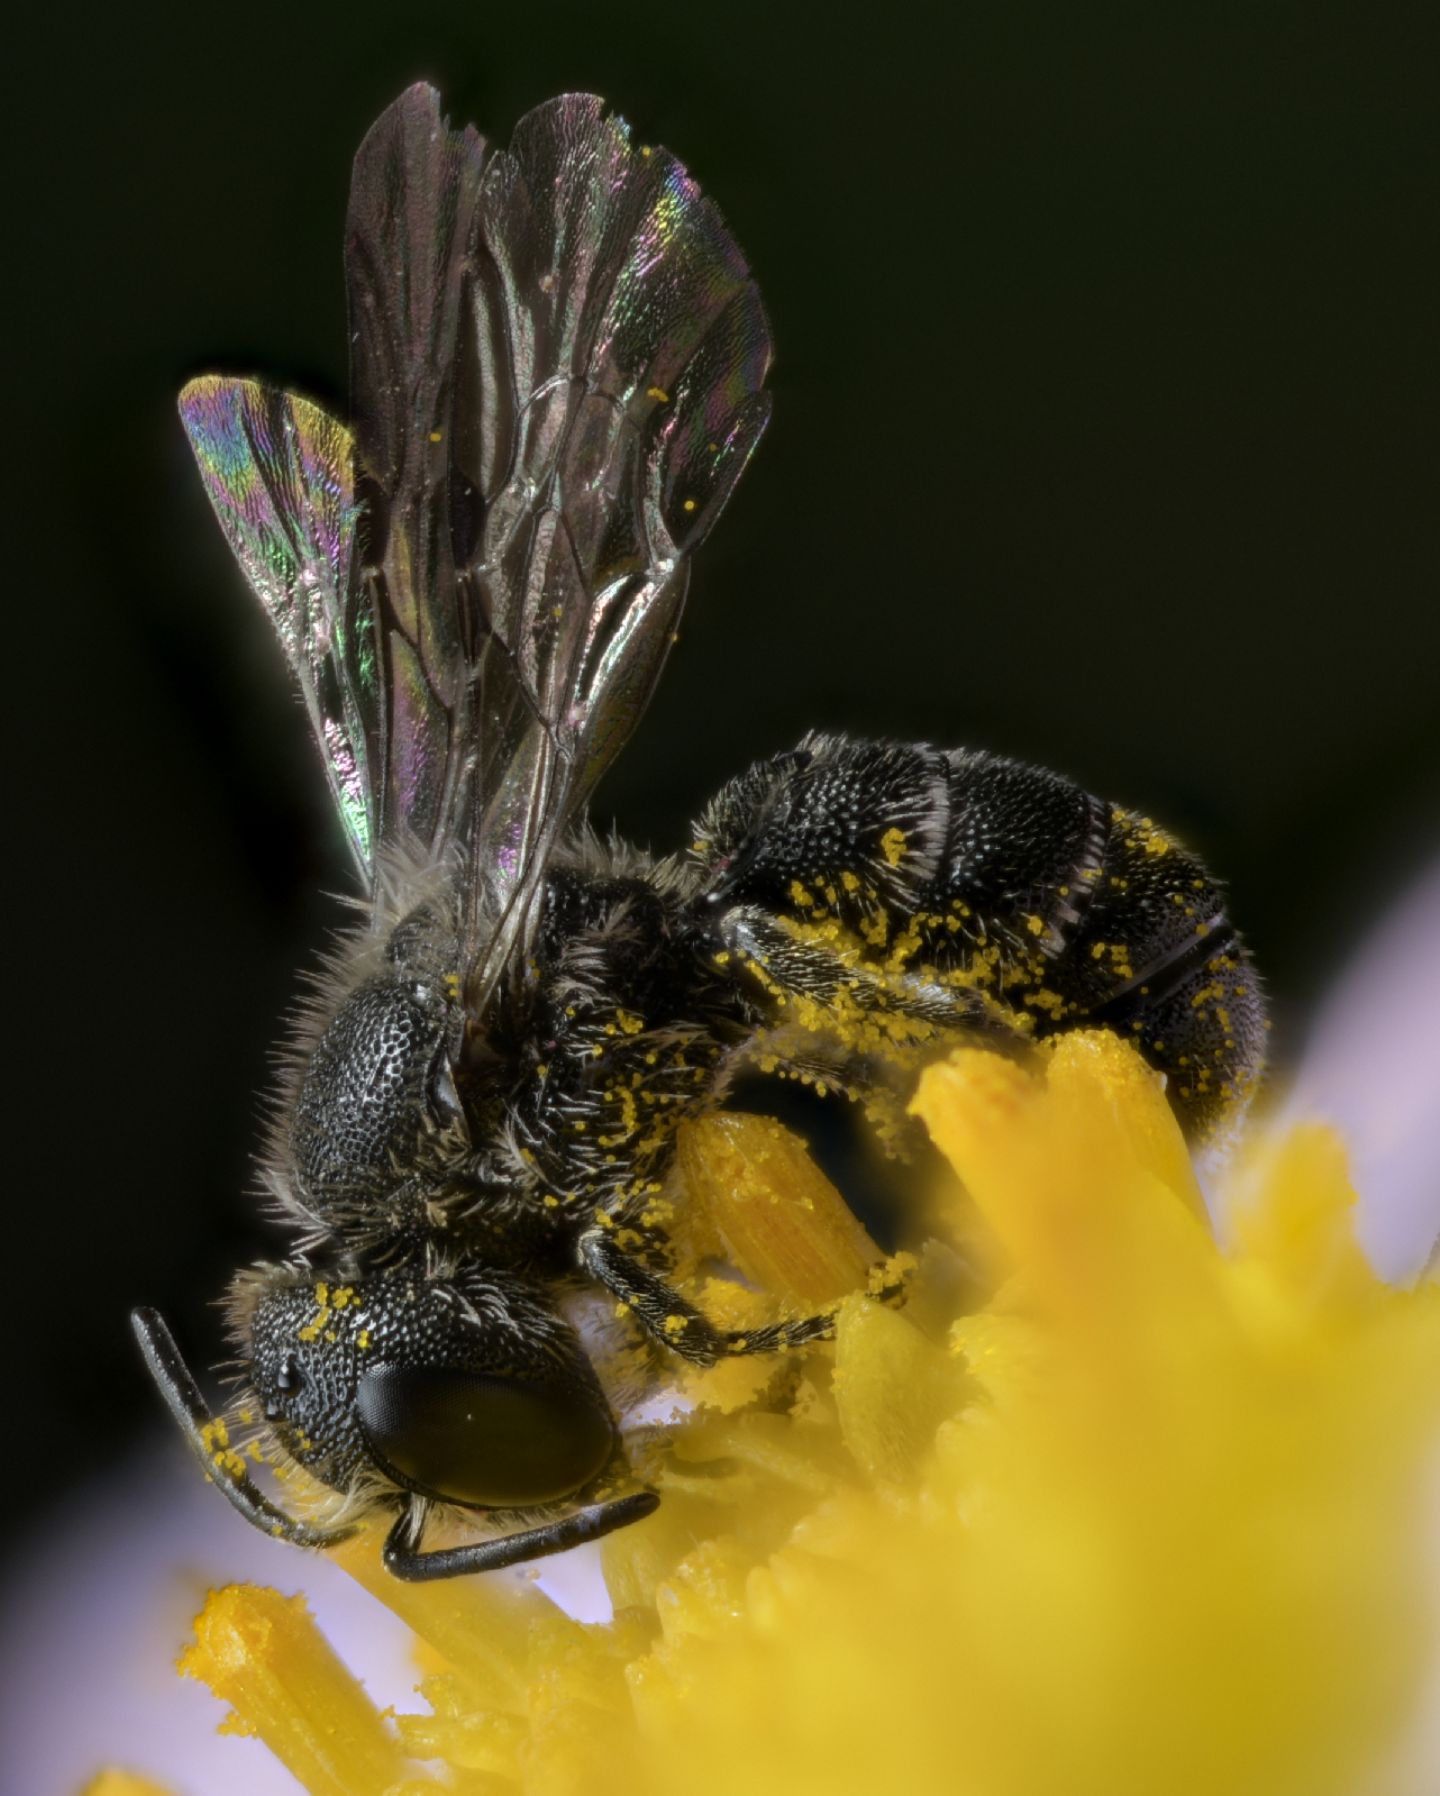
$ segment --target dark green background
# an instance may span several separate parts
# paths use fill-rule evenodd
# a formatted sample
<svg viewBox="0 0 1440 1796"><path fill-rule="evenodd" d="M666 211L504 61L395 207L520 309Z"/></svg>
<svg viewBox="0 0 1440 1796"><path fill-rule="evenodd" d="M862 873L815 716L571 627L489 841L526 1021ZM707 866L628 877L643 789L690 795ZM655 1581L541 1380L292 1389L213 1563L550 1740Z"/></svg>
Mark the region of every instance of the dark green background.
<svg viewBox="0 0 1440 1796"><path fill-rule="evenodd" d="M217 1340L208 1304L237 1260L266 1246L243 1190L270 1040L347 876L313 759L267 634L228 561L173 419L174 389L206 366L276 375L340 404L346 352L339 255L349 156L370 119L411 79L436 79L453 112L503 137L524 108L566 86L595 88L683 158L723 206L764 287L778 345L775 426L701 565L683 640L649 719L602 794L626 831L665 847L724 776L818 724L999 748L1047 763L1178 826L1223 872L1277 999L1282 1051L1295 1051L1310 998L1399 881L1440 844L1436 715L1437 284L1432 256L1440 203L1436 10L1432 6L996 4L845 9L779 5L313 5L48 11L7 44L7 605L12 797L10 1048L21 1059L7 1306L7 1442L22 1480L98 1467L153 1410L123 1326L132 1301L164 1303L202 1359Z"/></svg>

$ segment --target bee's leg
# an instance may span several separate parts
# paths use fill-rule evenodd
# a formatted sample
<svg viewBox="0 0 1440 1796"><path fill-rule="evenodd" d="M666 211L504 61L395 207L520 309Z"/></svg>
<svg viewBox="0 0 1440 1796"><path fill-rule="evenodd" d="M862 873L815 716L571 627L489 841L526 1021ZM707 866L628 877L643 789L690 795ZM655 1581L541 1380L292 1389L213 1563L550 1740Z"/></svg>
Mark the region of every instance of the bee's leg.
<svg viewBox="0 0 1440 1796"><path fill-rule="evenodd" d="M1016 1026L1014 1014L975 986L892 969L846 954L799 926L751 905L725 912L716 926L726 952L780 1004L805 999L825 1012L830 1028L843 1033L848 1018L863 1027L866 1019L881 1016L907 1019L921 1028L957 1032L1015 1046L1028 1039Z"/></svg>
<svg viewBox="0 0 1440 1796"><path fill-rule="evenodd" d="M397 1578L412 1582L436 1580L504 1568L552 1554L598 1538L651 1514L659 1504L659 1496L651 1490L637 1490L577 1510L556 1520L509 1535L447 1549L423 1551L419 1543L424 1511L409 1511L402 1512L387 1536L382 1555L385 1568Z"/></svg>
<svg viewBox="0 0 1440 1796"><path fill-rule="evenodd" d="M625 1307L656 1341L692 1363L706 1367L731 1356L791 1349L834 1336L835 1320L832 1312L741 1330L721 1330L663 1280L619 1247L610 1231L597 1227L580 1236L579 1249L584 1268Z"/></svg>
<svg viewBox="0 0 1440 1796"><path fill-rule="evenodd" d="M269 1500L252 1481L239 1454L229 1448L224 1423L211 1414L163 1318L153 1309L136 1309L131 1316L132 1328L150 1373L198 1461L209 1478L241 1516L260 1531L299 1546L323 1548L337 1544L355 1531L351 1528L325 1529L292 1517Z"/></svg>

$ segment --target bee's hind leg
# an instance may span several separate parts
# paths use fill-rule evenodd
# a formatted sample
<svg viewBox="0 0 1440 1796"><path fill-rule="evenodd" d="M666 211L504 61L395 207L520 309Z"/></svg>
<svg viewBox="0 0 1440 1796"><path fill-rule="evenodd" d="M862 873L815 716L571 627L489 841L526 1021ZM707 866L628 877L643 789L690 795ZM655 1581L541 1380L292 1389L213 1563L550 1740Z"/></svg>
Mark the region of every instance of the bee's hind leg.
<svg viewBox="0 0 1440 1796"><path fill-rule="evenodd" d="M844 1035L848 1018L852 1025L876 1018L904 1019L923 1032L952 1033L1013 1050L1028 1040L1012 1012L984 991L958 976L924 975L846 955L825 940L809 937L801 924L748 905L725 913L716 924L717 934L734 961L783 1006L803 999L823 1009L830 1032Z"/></svg>
<svg viewBox="0 0 1440 1796"><path fill-rule="evenodd" d="M617 1245L612 1232L597 1227L580 1236L579 1251L584 1269L622 1304L657 1342L694 1364L707 1367L731 1356L781 1351L832 1337L836 1328L833 1311L743 1330L721 1330L668 1284Z"/></svg>

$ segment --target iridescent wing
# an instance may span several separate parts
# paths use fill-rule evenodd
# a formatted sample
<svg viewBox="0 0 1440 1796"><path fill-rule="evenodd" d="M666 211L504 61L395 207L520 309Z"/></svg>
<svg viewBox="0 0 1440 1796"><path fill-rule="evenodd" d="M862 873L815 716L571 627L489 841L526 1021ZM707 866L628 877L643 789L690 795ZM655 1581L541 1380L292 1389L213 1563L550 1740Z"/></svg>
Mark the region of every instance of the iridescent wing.
<svg viewBox="0 0 1440 1796"><path fill-rule="evenodd" d="M355 435L308 401L255 382L207 376L185 387L179 406L208 493L235 555L273 624L299 684L340 813L367 889L373 888L377 847L402 840L426 853L437 846L455 768L454 725L467 714L471 658L456 636L458 611L448 518L449 450L443 443L457 358L459 294L474 235L474 211L485 146L474 132L452 133L442 124L434 91L417 86L381 116L356 153L345 262L351 310Z"/></svg>
<svg viewBox="0 0 1440 1796"><path fill-rule="evenodd" d="M384 662L384 698L371 746L380 781L381 838L437 856L448 847L463 798L464 740L472 710L473 646L459 591L453 513L463 499L454 475L454 421L464 402L456 392L465 366L462 321L486 146L473 129L450 131L434 90L417 84L385 111L368 132L355 158L347 220L345 265L350 328L351 403L355 422L358 490L363 504L363 581Z"/></svg>
<svg viewBox="0 0 1440 1796"><path fill-rule="evenodd" d="M352 345L354 440L312 405L252 383L209 379L187 387L181 407L219 518L296 671L361 868L373 881L376 849L389 843L461 865L469 1002L482 1007L508 968L523 966L547 861L647 704L680 618L689 555L711 528L768 420L769 332L754 281L716 209L666 151L632 144L628 127L591 96L562 96L522 119L508 153L491 154L476 133L448 128L433 89L415 86L377 120L356 157L345 248Z"/></svg>
<svg viewBox="0 0 1440 1796"><path fill-rule="evenodd" d="M297 679L351 850L367 886L372 875L378 820L369 767L378 684L370 615L354 607L352 575L356 519L351 434L316 405L260 383L207 375L188 384L180 396L180 412L206 488L228 542L273 625Z"/></svg>
<svg viewBox="0 0 1440 1796"><path fill-rule="evenodd" d="M718 212L666 151L633 145L627 126L588 95L555 99L522 119L508 152L488 156L473 135L447 131L431 90L412 88L376 127L357 161L349 249L357 443L365 500L366 567L383 631L391 700L384 826L465 858L471 1004L483 1005L507 966L519 964L548 858L646 705L679 621L689 554L713 525L768 419L769 332L755 285ZM473 213L473 239L459 276L448 246Z"/></svg>

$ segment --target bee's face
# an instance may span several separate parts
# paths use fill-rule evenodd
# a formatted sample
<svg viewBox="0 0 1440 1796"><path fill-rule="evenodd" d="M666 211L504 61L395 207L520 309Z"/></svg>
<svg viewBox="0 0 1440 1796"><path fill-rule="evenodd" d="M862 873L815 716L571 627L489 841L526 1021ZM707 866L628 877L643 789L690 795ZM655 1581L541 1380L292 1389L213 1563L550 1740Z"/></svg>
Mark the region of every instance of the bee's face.
<svg viewBox="0 0 1440 1796"><path fill-rule="evenodd" d="M603 1471L614 1449L615 1431L603 1393L572 1332L522 1281L464 1274L449 1282L398 1271L345 1282L282 1268L272 1275L256 1304L251 1324L251 1383L266 1420L289 1455L331 1488L345 1489L363 1472L403 1490L468 1507L515 1507L555 1501L584 1487Z"/></svg>
<svg viewBox="0 0 1440 1796"><path fill-rule="evenodd" d="M294 1268L279 1268L271 1276L250 1321L251 1383L262 1415L287 1453L328 1486L342 1489L367 1460L366 1446L354 1412L360 1364L369 1350L368 1305L360 1299L358 1286L303 1275Z"/></svg>

